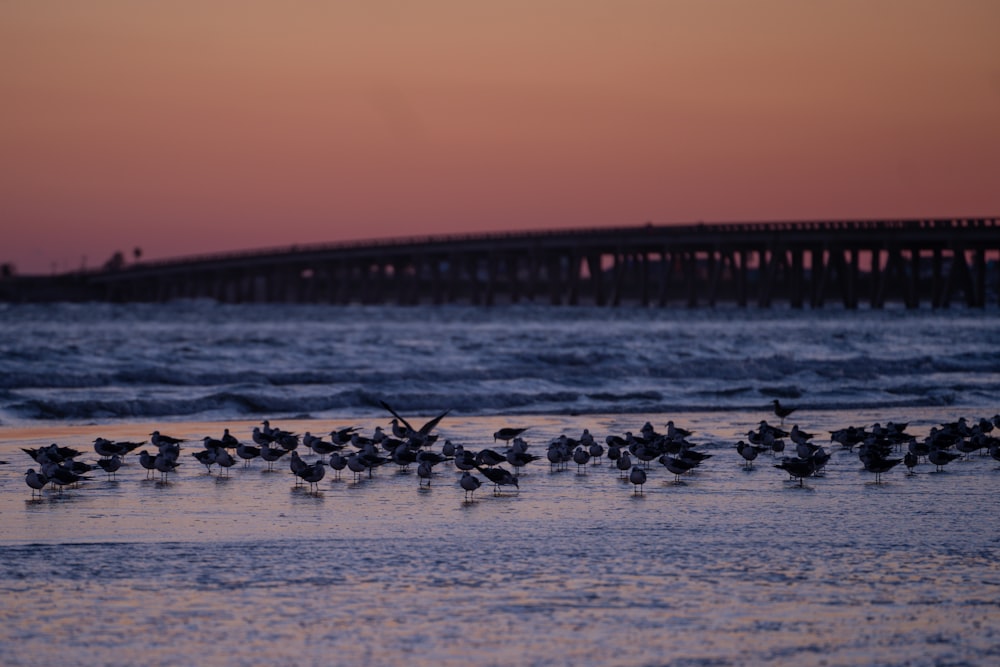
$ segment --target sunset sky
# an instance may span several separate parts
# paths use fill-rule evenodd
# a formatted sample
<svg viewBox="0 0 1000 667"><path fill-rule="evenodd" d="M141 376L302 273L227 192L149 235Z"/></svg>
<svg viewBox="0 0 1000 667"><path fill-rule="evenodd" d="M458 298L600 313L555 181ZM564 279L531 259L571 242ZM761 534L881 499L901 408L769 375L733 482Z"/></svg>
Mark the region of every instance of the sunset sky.
<svg viewBox="0 0 1000 667"><path fill-rule="evenodd" d="M0 0L0 263L12 262L22 274L100 265L116 251L141 247L145 258L390 236L640 224L805 219L1000 215L1000 3L993 0L529 0L204 1L164 0Z"/></svg>

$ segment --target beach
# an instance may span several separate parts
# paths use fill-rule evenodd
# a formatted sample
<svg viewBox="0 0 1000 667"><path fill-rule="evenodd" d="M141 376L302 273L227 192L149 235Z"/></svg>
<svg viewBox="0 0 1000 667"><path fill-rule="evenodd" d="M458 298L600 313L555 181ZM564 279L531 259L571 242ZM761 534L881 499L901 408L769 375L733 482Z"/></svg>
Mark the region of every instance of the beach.
<svg viewBox="0 0 1000 667"><path fill-rule="evenodd" d="M641 494L606 462L552 473L544 458L523 469L518 490L494 496L487 481L468 503L449 463L438 465L428 488L390 464L361 479L325 477L316 493L296 484L283 462L269 473L259 460L226 476L208 473L191 455L206 434L216 438L225 427L245 441L256 421L139 423L0 430L0 515L3 521L0 659L6 665L78 664L378 664L711 665L767 662L804 665L988 663L1000 648L996 623L1000 586L995 519L996 462L986 456L953 463L940 472L922 463L911 476L899 465L878 484L853 454L828 443L833 457L821 477L808 478L801 488L764 455L747 471L732 442L768 414L714 413L444 418L439 436L476 448L495 446L490 435L503 426L527 426L526 439L536 454L561 433L575 438L587 427L597 438L671 420L694 431L690 442L712 458L680 481L654 461ZM95 437L140 440L155 429L183 438L182 465L165 483L147 479L133 459L109 482L99 469L79 488L51 491L32 501L22 478L29 457L18 449L59 442L85 450ZM366 432L387 420L287 420L277 422L282 429L320 433L352 424ZM824 439L848 417L840 411L803 414L797 422ZM932 410L910 409L892 414L919 435L939 420ZM875 420L876 414L859 410L850 420L860 426Z"/></svg>

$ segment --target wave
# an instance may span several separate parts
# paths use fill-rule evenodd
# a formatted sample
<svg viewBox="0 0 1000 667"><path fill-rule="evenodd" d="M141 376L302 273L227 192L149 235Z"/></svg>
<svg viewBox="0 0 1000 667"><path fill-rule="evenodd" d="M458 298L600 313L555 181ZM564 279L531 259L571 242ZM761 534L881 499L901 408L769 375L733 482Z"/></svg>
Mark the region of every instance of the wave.
<svg viewBox="0 0 1000 667"><path fill-rule="evenodd" d="M0 325L0 412L31 420L127 419L221 415L316 414L381 412L378 400L388 396L399 409L433 411L449 408L465 414L638 412L679 409L719 410L761 407L775 397L823 408L943 404L971 400L995 410L1000 388L1000 349L995 344L995 316L964 313L725 311L685 312L653 309L416 307L222 306L188 303L163 305L34 305L8 308Z"/></svg>

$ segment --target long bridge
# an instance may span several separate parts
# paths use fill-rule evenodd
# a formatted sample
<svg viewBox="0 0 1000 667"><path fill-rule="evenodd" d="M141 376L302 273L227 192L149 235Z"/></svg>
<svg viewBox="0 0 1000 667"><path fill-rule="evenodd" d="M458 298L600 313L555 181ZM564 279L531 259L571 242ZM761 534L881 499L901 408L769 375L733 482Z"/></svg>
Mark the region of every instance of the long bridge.
<svg viewBox="0 0 1000 667"><path fill-rule="evenodd" d="M0 279L0 301L79 300L160 302L181 299L212 299L222 302L291 302L345 304L493 304L528 302L570 305L713 306L720 303L765 307L780 303L799 308L839 304L848 309L897 303L913 309L926 304L938 309L957 303L978 309L1000 301L1000 220L996 218L948 218L936 219L819 221L720 224L658 225L515 233L454 235L299 246L155 261L42 277L16 276Z"/></svg>

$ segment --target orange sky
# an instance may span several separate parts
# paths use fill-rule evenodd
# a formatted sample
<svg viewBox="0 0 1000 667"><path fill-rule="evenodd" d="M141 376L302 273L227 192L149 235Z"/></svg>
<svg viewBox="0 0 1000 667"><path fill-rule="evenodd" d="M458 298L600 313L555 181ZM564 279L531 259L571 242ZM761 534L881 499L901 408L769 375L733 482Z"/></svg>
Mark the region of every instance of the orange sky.
<svg viewBox="0 0 1000 667"><path fill-rule="evenodd" d="M141 247L146 258L385 236L669 222L1000 215L1000 2L966 0L606 0L470 2L466 0L262 1L2 0L0 9L0 262L13 262L21 274L101 265L115 251Z"/></svg>

